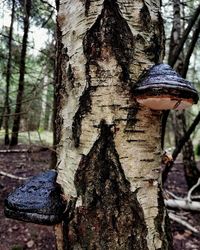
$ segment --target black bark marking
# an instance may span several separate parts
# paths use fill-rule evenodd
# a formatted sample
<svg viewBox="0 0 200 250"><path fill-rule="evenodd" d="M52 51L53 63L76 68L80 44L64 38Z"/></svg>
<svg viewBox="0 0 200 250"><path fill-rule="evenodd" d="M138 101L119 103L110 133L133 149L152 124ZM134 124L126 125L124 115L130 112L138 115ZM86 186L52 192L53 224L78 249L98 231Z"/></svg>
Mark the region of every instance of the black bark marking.
<svg viewBox="0 0 200 250"><path fill-rule="evenodd" d="M79 107L73 119L72 130L72 134L74 142L75 147L78 147L80 143L80 138L82 130L81 129L82 126L81 125L82 121L87 114L91 111L91 106L92 104L90 95L91 91L95 91L95 87L93 87L89 86L89 87L85 89L82 95L79 100Z"/></svg>
<svg viewBox="0 0 200 250"><path fill-rule="evenodd" d="M54 127L54 145L58 145L60 141L61 137L61 130L63 122L63 118L61 114L61 111L67 95L66 90L65 81L66 75L65 77L65 72L66 68L65 67L69 59L69 57L67 53L67 48L64 48L62 41L62 32L60 28L59 24L57 24L57 38L56 49L57 51L55 69L55 81L54 102L54 114L55 120L53 125Z"/></svg>
<svg viewBox="0 0 200 250"><path fill-rule="evenodd" d="M74 88L74 84L75 80L74 74L70 63L68 66L67 73L67 75L68 81L70 85L70 89L73 89Z"/></svg>
<svg viewBox="0 0 200 250"><path fill-rule="evenodd" d="M144 162L154 162L156 160L154 159L142 159L139 161Z"/></svg>
<svg viewBox="0 0 200 250"><path fill-rule="evenodd" d="M88 16L88 14L90 7L91 1L89 0L85 0L85 16Z"/></svg>
<svg viewBox="0 0 200 250"><path fill-rule="evenodd" d="M145 132L145 130L141 130L129 129L125 129L124 132L127 133L139 133L144 134Z"/></svg>
<svg viewBox="0 0 200 250"><path fill-rule="evenodd" d="M144 4L141 10L140 11L140 16L141 24L145 31L149 31L151 24L151 18L149 10L146 4L145 3L145 2L142 3Z"/></svg>
<svg viewBox="0 0 200 250"><path fill-rule="evenodd" d="M129 128L130 128L134 129L136 122L137 124L138 119L136 117L139 110L139 105L138 103L134 103L130 108L127 115L127 120L126 129Z"/></svg>
<svg viewBox="0 0 200 250"><path fill-rule="evenodd" d="M130 139L126 141L130 143L131 142L138 142L139 143L144 142L148 142L146 140L140 139Z"/></svg>
<svg viewBox="0 0 200 250"><path fill-rule="evenodd" d="M149 59L154 62L157 63L159 62L159 60L162 49L159 35L155 34L151 37L151 38L149 42L149 45L147 49L145 49L146 54Z"/></svg>
<svg viewBox="0 0 200 250"><path fill-rule="evenodd" d="M132 33L127 23L121 14L116 0L113 1L109 0L105 0L104 2L102 11L96 21L87 33L84 39L84 51L88 61L91 65L95 62L100 59L109 59L110 55L110 51L112 51L118 63L121 67L122 71L120 78L123 82L128 82L130 77L129 76L129 68L130 64L133 60L134 48L134 38Z"/></svg>
<svg viewBox="0 0 200 250"><path fill-rule="evenodd" d="M150 41L148 46L145 50L146 53L148 58L156 64L160 62L160 58L162 60L163 58L160 57L165 57L163 56L164 46L164 31L163 20L161 15L159 11L158 16L158 22L154 24L153 30L154 32L153 36L151 36Z"/></svg>
<svg viewBox="0 0 200 250"><path fill-rule="evenodd" d="M100 133L99 137L88 154L82 158L75 176L75 184L78 195L82 201L82 206L77 208L74 212L74 218L67 224L68 240L69 249L129 249L146 250L148 249L146 240L147 230L142 209L137 200L136 193L130 192L130 183L127 181L120 163L119 156L116 150L111 126L102 121L100 125Z"/></svg>
<svg viewBox="0 0 200 250"><path fill-rule="evenodd" d="M165 220L164 224L166 228L163 231L162 224L163 219L164 215L164 211L165 209L164 200L162 195L162 191L160 187L159 186L158 199L158 214L154 220L155 227L157 230L155 231L159 232L159 237L162 243L162 247L159 249L157 250L173 250L172 242L172 237L170 228L169 219L167 215L165 216Z"/></svg>
<svg viewBox="0 0 200 250"><path fill-rule="evenodd" d="M144 45L144 51L149 60L155 62L153 63L158 63L162 60L164 47L164 37L163 20L160 13L158 13L158 22L154 23L151 19L151 17L147 6L143 1L143 6L140 12L141 28L146 32L151 33L153 34L149 37L151 41L146 42L144 38L139 34L137 35L136 39L139 43Z"/></svg>
<svg viewBox="0 0 200 250"><path fill-rule="evenodd" d="M134 49L134 39L130 29L124 18L121 16L117 2L118 1L105 0L102 11L96 21L90 29L86 34L83 41L83 46L84 52L87 62L86 61L85 71L87 86L84 91L79 101L79 106L78 110L75 115L72 127L72 133L75 147L78 147L80 143L81 129L81 124L83 119L91 110L91 96L90 98L91 91L95 91L96 87L92 87L90 73L90 65L96 65L98 70L97 69L96 75L101 77L101 71L98 65L97 60L105 59L106 57L109 61L110 54L110 50L112 51L122 69L122 72L120 78L123 82L129 82L129 66L133 59ZM68 70L68 76L73 83L74 77L70 67ZM86 9L88 10L90 4L89 0L85 2ZM131 120L130 115L128 115L128 121L130 124ZM134 119L133 123L137 122Z"/></svg>
<svg viewBox="0 0 200 250"><path fill-rule="evenodd" d="M72 130L72 135L74 142L75 147L79 147L80 142L80 138L82 131L81 126L82 128L82 121L84 118L91 110L92 101L91 100L91 91L95 91L97 87L91 86L91 79L89 69L89 63L87 62L85 66L85 72L87 85L81 96L79 100L79 107L73 119Z"/></svg>

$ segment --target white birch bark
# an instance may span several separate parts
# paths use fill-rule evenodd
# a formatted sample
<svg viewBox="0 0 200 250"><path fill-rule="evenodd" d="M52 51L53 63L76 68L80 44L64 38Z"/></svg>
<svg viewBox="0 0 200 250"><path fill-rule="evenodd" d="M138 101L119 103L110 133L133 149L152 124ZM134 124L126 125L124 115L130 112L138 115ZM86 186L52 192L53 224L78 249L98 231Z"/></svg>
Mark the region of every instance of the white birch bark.
<svg viewBox="0 0 200 250"><path fill-rule="evenodd" d="M155 63L161 62L163 55L163 39L162 26L160 14L160 1L156 0L150 1L138 1L118 0L117 3L121 17L129 28L134 40L133 58L129 63L129 75L128 84L122 83L121 76L123 70L112 50L112 45L102 45L101 50L101 57L96 59L96 64L89 65L89 72L90 78L88 87L88 78L86 70L87 60L84 50L84 40L87 32L91 30L102 14L102 10L106 1L87 1L89 6L85 6L84 1L77 0L69 1L61 0L58 18L60 28L62 32L63 54L67 53L67 58L62 65L62 83L64 87L60 116L63 122L60 138L60 143L57 149L58 153L58 181L62 186L67 198L77 197L77 191L74 182L74 176L76 172L83 155L88 155L95 142L99 136L99 124L104 119L108 125L112 126L115 146L118 153L120 162L126 177L131 185L131 191L137 193L137 198L143 210L145 222L147 227L147 241L148 249L152 250L157 249L168 249L163 247L163 238L165 238L165 211L159 225L163 232L158 232L158 227L155 222L164 208L159 208L159 189L160 157L161 152L160 141L161 112L152 110L138 105L134 98L134 93L130 95L130 89L138 79L143 70L147 69ZM73 137L73 126L74 118L80 107L80 99L84 92L89 86L95 90L90 92L91 109L83 115L81 123L81 130L79 146L75 145ZM68 71L72 72L73 81L67 80ZM76 204L76 207L82 206L82 201L80 198ZM101 73L97 73L100 69Z"/></svg>

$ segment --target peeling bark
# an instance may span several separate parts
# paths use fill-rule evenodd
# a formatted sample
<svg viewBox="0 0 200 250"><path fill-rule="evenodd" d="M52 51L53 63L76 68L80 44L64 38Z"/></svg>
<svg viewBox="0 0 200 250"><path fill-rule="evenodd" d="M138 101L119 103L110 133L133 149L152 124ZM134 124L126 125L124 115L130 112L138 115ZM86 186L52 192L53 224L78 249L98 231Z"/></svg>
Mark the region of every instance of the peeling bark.
<svg viewBox="0 0 200 250"><path fill-rule="evenodd" d="M147 109L136 103L132 89L142 72L154 64L162 61L163 53L163 30L159 8L159 0L152 4L143 1L108 0L90 1L84 1L74 0L72 4L63 0L60 4L60 9L58 19L62 34L63 51L67 51L67 59L62 61L61 90L62 100L59 104L58 121L62 120L58 150L58 182L62 185L65 194L73 204L69 210L70 216L66 215L63 223L56 230L59 240L57 249L171 249L167 243L164 206L159 218L158 197L159 192L160 136L161 112ZM149 29L144 28L147 17Z"/></svg>

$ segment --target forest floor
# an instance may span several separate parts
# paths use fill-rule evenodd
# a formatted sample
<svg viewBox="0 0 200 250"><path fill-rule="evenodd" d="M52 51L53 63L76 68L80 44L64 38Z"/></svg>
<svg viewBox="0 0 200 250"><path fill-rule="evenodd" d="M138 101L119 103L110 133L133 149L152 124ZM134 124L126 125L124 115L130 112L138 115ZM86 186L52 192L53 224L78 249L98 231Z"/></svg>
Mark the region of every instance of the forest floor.
<svg viewBox="0 0 200 250"><path fill-rule="evenodd" d="M0 250L24 250L28 249L33 250L56 250L53 226L45 226L22 222L6 218L5 218L3 210L4 199L8 194L10 192L23 183L24 181L0 175ZM51 156L51 152L48 150L36 150L41 148L34 146L33 151L29 150L28 152L20 152L20 149L27 149L27 146L21 145L13 149L19 150L19 152L1 152L6 147L0 146L0 170L20 177L30 177L40 172L49 168ZM172 221L171 224L172 233L173 233L174 250L200 250L200 237L192 234L190 230L179 224ZM166 186L167 189L177 195L183 197L187 194L187 190L183 171L183 167L180 163L174 165L172 173L170 173ZM193 226L200 231L200 213L194 213L182 211L176 211L176 214L182 217Z"/></svg>
<svg viewBox="0 0 200 250"><path fill-rule="evenodd" d="M200 234L195 235L189 230L185 227L176 222L170 220L173 239L174 250L200 250ZM174 194L179 197L185 198L187 195L188 191L186 182L183 169L183 164L179 163L175 163L173 167L172 171L170 172L166 183L164 187L166 189ZM180 218L181 218L195 228L200 232L200 213L198 212L192 212L178 210L176 211L171 211L174 212ZM200 162L197 162L198 169L200 169Z"/></svg>

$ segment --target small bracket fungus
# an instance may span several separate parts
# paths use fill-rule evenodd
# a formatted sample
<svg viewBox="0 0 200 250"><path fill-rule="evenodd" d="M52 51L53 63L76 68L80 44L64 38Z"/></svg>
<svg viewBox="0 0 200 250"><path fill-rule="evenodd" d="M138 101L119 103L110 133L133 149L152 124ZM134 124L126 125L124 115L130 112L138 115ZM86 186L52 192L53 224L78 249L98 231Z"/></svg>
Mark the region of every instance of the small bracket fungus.
<svg viewBox="0 0 200 250"><path fill-rule="evenodd" d="M57 174L54 170L49 170L31 178L24 184L18 188L12 193L8 197L5 201L5 214L7 217L28 222L31 222L39 224L50 225L56 224L62 221L64 210L65 212L66 204L62 199L61 194L62 194L60 185L56 183Z"/></svg>
<svg viewBox="0 0 200 250"><path fill-rule="evenodd" d="M161 110L178 109L178 110L185 109L198 102L199 96L198 98L198 93L191 83L184 79L177 73L167 64L159 64L152 67L141 77L139 81L134 87L134 94L136 97L137 102L151 109L157 110Z"/></svg>

